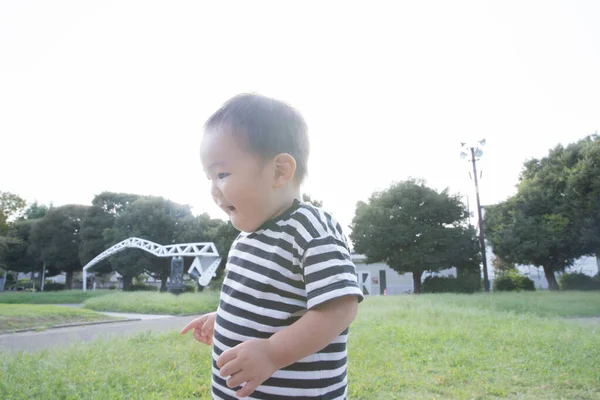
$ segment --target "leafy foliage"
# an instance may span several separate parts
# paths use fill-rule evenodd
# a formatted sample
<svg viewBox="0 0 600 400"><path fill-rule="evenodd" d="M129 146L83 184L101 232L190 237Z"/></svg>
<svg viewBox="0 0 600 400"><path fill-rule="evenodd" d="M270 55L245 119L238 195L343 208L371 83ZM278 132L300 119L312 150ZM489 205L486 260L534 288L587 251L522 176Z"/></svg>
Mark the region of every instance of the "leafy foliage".
<svg viewBox="0 0 600 400"><path fill-rule="evenodd" d="M520 275L517 271L513 271L497 276L494 282L494 291L534 291L535 287L534 282L530 278Z"/></svg>
<svg viewBox="0 0 600 400"><path fill-rule="evenodd" d="M486 208L485 222L488 238L492 245L495 253L508 263L531 264L543 267L551 291L559 288L554 274L572 265L574 260L586 254L598 253L600 246L600 201L600 141L597 136L591 136L566 147L560 145L550 151L547 157L531 160L525 163L521 176L517 194L500 204Z"/></svg>
<svg viewBox="0 0 600 400"><path fill-rule="evenodd" d="M600 280L595 279L592 277L582 273L565 273L559 278L561 290L589 291L600 290Z"/></svg>
<svg viewBox="0 0 600 400"><path fill-rule="evenodd" d="M447 189L440 193L426 186L422 181L410 180L393 185L385 191L374 193L367 203L363 202L358 203L353 221L351 237L356 251L366 255L368 263L384 262L400 274L413 273L414 293L420 293L421 275L426 271L437 271L455 266L472 269L479 264L479 255L474 229L467 225L467 212L459 197L449 195Z"/></svg>
<svg viewBox="0 0 600 400"><path fill-rule="evenodd" d="M478 274L468 274L456 278L454 277L428 277L423 281L422 293L474 293L481 290L481 280Z"/></svg>
<svg viewBox="0 0 600 400"><path fill-rule="evenodd" d="M4 192L0 191L0 235L4 235L8 230L8 221L12 218L16 218L20 216L26 205L25 200L15 194L8 192Z"/></svg>
<svg viewBox="0 0 600 400"><path fill-rule="evenodd" d="M47 212L49 208L48 206L41 204L35 201L30 204L24 212L23 219L30 220L43 218Z"/></svg>
<svg viewBox="0 0 600 400"><path fill-rule="evenodd" d="M51 208L42 219L36 220L31 226L29 251L38 259L50 266L58 269L66 273L66 284L68 289L72 289L73 277L75 271L81 270L82 266L79 256L81 222L88 206L78 205L66 205L61 207Z"/></svg>
<svg viewBox="0 0 600 400"><path fill-rule="evenodd" d="M312 204L314 206L319 208L323 206L323 202L316 199L312 199L312 198L308 193L307 195L306 193L302 195L302 200L303 202Z"/></svg>

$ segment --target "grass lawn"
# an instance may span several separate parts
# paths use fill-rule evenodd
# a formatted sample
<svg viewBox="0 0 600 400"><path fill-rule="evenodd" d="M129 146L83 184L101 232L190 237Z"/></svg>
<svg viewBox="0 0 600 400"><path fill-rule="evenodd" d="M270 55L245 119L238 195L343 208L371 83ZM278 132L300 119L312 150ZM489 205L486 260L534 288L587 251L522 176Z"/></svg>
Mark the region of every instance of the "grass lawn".
<svg viewBox="0 0 600 400"><path fill-rule="evenodd" d="M12 304L0 304L0 333L14 330L30 328L43 328L56 325L67 324L79 322L88 322L115 319L89 310L83 310L60 306L50 305Z"/></svg>
<svg viewBox="0 0 600 400"><path fill-rule="evenodd" d="M437 301L461 307L474 307L487 310L502 311L517 313L529 313L546 317L588 317L593 316L600 317L600 292L559 292L539 291L541 292L500 293L464 295L443 294L425 295Z"/></svg>
<svg viewBox="0 0 600 400"><path fill-rule="evenodd" d="M84 292L81 290L64 290L66 291L46 292L0 292L0 304L71 304L82 303L87 299L114 293L114 291L104 290L88 291Z"/></svg>
<svg viewBox="0 0 600 400"><path fill-rule="evenodd" d="M352 326L349 343L349 399L376 399L600 399L600 325L585 326L558 319L540 317L529 313L521 314L449 302L444 296L421 296L375 297L366 299L360 307L359 316ZM146 334L127 339L117 339L30 354L0 355L0 399L53 398L76 399L210 399L210 349L195 342L190 336L182 337L174 333L166 335Z"/></svg>
<svg viewBox="0 0 600 400"><path fill-rule="evenodd" d="M460 307L476 308L492 311L502 311L520 314L526 313L544 317L575 317L600 316L600 292L522 292L520 293L500 293L465 295L448 294L420 295L425 299L435 302ZM86 300L84 304L85 308L101 311L127 312L157 314L176 314L199 313L214 311L218 304L218 293L210 291L197 294L188 293L177 296L168 293L146 292L111 292L112 296L96 297ZM402 300L408 296L401 296Z"/></svg>
<svg viewBox="0 0 600 400"><path fill-rule="evenodd" d="M219 293L215 291L207 291L202 293L184 293L179 295L175 295L170 293L146 292L115 292L110 296L95 297L84 301L84 308L100 311L129 312L151 314L190 314L210 312L217 310L219 298Z"/></svg>

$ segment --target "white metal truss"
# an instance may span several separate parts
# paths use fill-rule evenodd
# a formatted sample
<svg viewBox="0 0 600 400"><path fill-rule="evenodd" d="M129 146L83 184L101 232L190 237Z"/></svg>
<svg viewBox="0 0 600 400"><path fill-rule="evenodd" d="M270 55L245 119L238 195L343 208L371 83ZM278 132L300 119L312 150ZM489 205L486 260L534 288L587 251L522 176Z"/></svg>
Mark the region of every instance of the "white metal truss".
<svg viewBox="0 0 600 400"><path fill-rule="evenodd" d="M137 248L148 252L159 257L196 257L188 272L192 274L194 270L197 270L198 280L202 286L206 286L215 275L221 259L213 242L190 243L166 245L162 245L143 239L132 237L118 243L101 253L85 265L83 269L83 290L86 291L87 287L87 270L108 257L129 248ZM213 262L206 268L202 268L201 258L206 258Z"/></svg>

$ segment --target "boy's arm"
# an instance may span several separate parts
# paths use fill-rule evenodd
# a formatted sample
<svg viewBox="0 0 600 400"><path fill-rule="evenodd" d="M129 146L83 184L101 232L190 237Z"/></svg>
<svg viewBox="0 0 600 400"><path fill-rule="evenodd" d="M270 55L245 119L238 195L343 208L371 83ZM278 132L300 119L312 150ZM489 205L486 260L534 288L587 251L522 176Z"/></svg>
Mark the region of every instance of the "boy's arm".
<svg viewBox="0 0 600 400"><path fill-rule="evenodd" d="M335 338L349 326L356 316L358 307L358 301L356 296L346 296L331 300L310 310L295 323L272 336L269 340L272 346L273 356L279 370L321 350L331 343Z"/></svg>
<svg viewBox="0 0 600 400"><path fill-rule="evenodd" d="M235 394L240 397L249 396L253 391L276 371L300 360L323 349L348 327L357 314L358 302L357 296L351 295L330 300L308 311L298 321L267 339L260 339L250 340L222 353L217 362L222 377L231 376L226 385L232 388L240 385L245 382L245 386Z"/></svg>

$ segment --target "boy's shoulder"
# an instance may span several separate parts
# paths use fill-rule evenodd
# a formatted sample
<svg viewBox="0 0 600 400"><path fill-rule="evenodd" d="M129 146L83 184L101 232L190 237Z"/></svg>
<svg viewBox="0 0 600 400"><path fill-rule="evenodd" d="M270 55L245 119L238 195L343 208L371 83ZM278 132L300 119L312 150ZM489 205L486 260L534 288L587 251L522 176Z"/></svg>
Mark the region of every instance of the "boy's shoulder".
<svg viewBox="0 0 600 400"><path fill-rule="evenodd" d="M346 241L346 239L341 226L332 214L319 207L317 207L309 203L302 202L298 202L296 209L291 214L289 220L296 223L291 223L302 231L305 240L315 239L330 236Z"/></svg>

